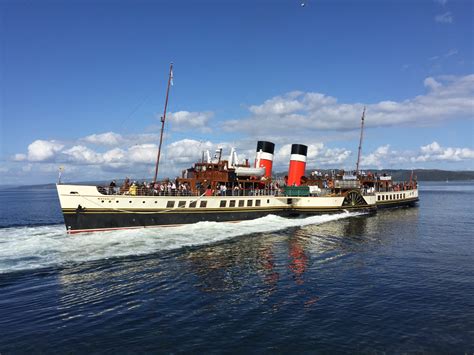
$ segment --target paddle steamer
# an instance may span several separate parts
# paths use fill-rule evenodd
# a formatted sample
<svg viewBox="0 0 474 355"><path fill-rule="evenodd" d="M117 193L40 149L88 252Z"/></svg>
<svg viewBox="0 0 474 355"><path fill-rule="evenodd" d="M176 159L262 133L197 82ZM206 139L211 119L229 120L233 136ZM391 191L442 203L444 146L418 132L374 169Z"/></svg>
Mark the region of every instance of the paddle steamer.
<svg viewBox="0 0 474 355"><path fill-rule="evenodd" d="M57 189L67 231L69 233L164 226L174 226L205 221L232 222L259 218L271 214L287 217L297 217L346 211L374 212L378 206L392 200L390 196L396 196L401 204L415 197L409 191L392 195L387 191L376 190L379 183L361 179L356 173L355 178L341 173L335 173L330 175L305 177L308 146L301 144L292 144L288 173L284 180L276 180L272 178L272 169L275 144L267 141L258 141L254 163L238 161L236 152L233 148L228 159L223 159L221 148L212 159L209 153L175 179L162 181L157 179L170 85L172 78L172 63L170 69L159 144L154 177L149 184L140 184L125 180L121 186L108 186L57 184Z"/></svg>
<svg viewBox="0 0 474 355"><path fill-rule="evenodd" d="M242 164L235 161L235 152L225 161L220 154L214 159L199 161L173 181L165 181L138 185L125 180L121 187L56 184L68 233L162 226L173 226L204 221L239 221L259 218L271 214L287 217L297 217L346 211L359 211L370 212L376 209L376 198L374 193L364 192L358 181L353 181L349 184L340 176L332 176L318 181L305 179L307 145L293 144L288 175L284 181L272 180L272 169L274 144L266 141L258 141L255 164L251 167L248 161Z"/></svg>

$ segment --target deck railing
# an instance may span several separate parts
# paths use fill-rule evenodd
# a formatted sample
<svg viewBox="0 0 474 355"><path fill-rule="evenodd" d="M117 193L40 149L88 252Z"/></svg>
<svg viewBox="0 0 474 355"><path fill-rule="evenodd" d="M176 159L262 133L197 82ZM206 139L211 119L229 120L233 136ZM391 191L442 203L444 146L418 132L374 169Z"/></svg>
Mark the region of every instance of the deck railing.
<svg viewBox="0 0 474 355"><path fill-rule="evenodd" d="M282 196L283 194L279 188L270 189L230 189L223 191L207 189L196 191L173 189L158 190L142 187L137 187L137 189L127 190L118 187L102 186L97 186L98 192L104 195L117 195L140 196L218 196Z"/></svg>

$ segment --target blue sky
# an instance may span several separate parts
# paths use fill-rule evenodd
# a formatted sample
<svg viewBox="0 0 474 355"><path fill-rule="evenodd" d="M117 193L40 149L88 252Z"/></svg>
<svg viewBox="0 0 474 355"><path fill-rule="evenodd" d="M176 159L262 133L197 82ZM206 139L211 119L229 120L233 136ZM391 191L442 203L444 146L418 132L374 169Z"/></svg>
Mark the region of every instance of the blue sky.
<svg viewBox="0 0 474 355"><path fill-rule="evenodd" d="M275 167L280 172L288 167L289 147L293 142L309 145L309 168L335 167L354 168L356 161L360 118L363 106L367 106L365 139L363 149L362 168L407 168L474 169L474 94L473 1L464 0L366 0L307 0L304 7L296 0L182 1L22 1L2 0L0 4L2 53L0 72L1 98L1 172L3 184L55 182L59 166L65 167L65 178L71 181L117 178L127 175L144 178L153 176L160 116L163 108L169 62L174 62L174 85L171 90L161 176L172 176L201 156L201 150L236 147L240 156L253 159L257 139L276 142Z"/></svg>

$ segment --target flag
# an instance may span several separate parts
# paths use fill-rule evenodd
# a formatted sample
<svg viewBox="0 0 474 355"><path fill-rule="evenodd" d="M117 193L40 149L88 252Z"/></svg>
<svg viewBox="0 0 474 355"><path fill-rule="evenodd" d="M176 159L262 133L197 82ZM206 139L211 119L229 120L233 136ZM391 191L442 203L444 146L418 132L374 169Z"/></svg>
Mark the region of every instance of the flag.
<svg viewBox="0 0 474 355"><path fill-rule="evenodd" d="M174 75L173 77L173 72L171 69L170 74L170 80L171 86L174 86L174 81L173 83Z"/></svg>

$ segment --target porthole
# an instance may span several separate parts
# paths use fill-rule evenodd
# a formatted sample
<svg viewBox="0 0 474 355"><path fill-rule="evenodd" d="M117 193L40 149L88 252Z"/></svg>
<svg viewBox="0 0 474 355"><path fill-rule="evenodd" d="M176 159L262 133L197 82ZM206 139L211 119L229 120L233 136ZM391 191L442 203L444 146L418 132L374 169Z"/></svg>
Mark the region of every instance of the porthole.
<svg viewBox="0 0 474 355"><path fill-rule="evenodd" d="M142 201L143 205L145 202L146 201Z"/></svg>
<svg viewBox="0 0 474 355"><path fill-rule="evenodd" d="M131 199L129 202L130 203L132 203Z"/></svg>

